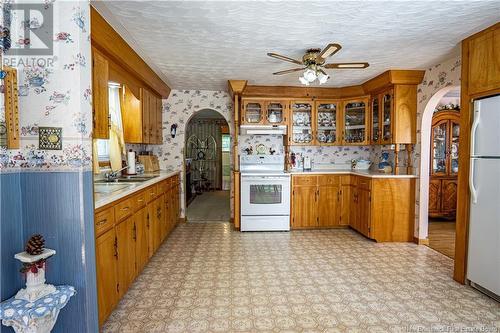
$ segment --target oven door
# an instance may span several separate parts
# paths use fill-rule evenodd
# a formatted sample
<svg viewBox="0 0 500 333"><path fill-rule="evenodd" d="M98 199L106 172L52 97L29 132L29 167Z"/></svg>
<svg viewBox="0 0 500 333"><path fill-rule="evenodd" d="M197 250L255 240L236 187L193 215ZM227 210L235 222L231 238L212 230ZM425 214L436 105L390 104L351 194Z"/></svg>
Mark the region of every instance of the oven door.
<svg viewBox="0 0 500 333"><path fill-rule="evenodd" d="M278 215L290 215L290 178L288 175L284 176L248 176L242 175L241 182L241 215L255 216Z"/></svg>

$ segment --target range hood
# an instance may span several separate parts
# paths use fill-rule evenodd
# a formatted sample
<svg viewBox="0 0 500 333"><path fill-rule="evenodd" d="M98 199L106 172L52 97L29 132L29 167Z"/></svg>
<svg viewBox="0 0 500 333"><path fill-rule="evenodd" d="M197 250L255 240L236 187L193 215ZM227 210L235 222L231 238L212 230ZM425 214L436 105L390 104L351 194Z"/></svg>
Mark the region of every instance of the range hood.
<svg viewBox="0 0 500 333"><path fill-rule="evenodd" d="M245 135L286 135L287 133L287 126L285 125L240 125L240 134Z"/></svg>

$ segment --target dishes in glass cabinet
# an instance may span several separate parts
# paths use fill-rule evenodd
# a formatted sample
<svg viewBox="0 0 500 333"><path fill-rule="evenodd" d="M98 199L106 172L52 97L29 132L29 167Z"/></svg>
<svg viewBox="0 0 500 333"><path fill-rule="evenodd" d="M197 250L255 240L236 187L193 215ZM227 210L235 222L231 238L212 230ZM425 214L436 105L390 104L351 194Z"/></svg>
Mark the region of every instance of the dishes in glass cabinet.
<svg viewBox="0 0 500 333"><path fill-rule="evenodd" d="M311 110L311 105L309 104L294 104L293 107L293 111L303 111L310 112Z"/></svg>
<svg viewBox="0 0 500 333"><path fill-rule="evenodd" d="M310 116L308 113L300 112L296 112L298 113L294 113L293 118L293 125L298 126L309 126L311 125L311 121Z"/></svg>
<svg viewBox="0 0 500 333"><path fill-rule="evenodd" d="M294 134L293 139L294 142L299 143L306 143L312 141L312 135L309 133L297 133L299 134Z"/></svg>

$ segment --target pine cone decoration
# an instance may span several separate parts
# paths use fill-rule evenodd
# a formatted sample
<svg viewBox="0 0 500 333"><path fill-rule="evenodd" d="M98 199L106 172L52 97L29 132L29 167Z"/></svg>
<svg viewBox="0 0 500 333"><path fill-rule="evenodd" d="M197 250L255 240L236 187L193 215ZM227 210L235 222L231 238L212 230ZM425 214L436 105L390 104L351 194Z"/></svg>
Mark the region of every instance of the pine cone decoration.
<svg viewBox="0 0 500 333"><path fill-rule="evenodd" d="M28 254L33 255L38 255L42 253L44 249L45 241L42 235L36 234L31 237L27 243L26 246L25 250Z"/></svg>

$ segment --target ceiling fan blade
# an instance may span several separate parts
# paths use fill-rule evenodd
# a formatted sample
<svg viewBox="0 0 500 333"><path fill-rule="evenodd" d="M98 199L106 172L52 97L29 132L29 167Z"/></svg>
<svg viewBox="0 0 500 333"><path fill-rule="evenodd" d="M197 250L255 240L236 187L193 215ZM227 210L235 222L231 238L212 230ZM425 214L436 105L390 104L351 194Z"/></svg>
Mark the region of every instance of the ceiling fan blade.
<svg viewBox="0 0 500 333"><path fill-rule="evenodd" d="M333 55L339 51L342 48L341 45L340 45L336 43L330 43L324 48L318 56L318 58L326 59L327 58Z"/></svg>
<svg viewBox="0 0 500 333"><path fill-rule="evenodd" d="M302 61L297 60L289 57L274 53L267 53L268 56L281 60L290 62L301 65L303 64Z"/></svg>
<svg viewBox="0 0 500 333"><path fill-rule="evenodd" d="M306 68L294 68L296 69L292 69L280 71L273 73L273 75L279 75L286 74L290 73L304 70Z"/></svg>
<svg viewBox="0 0 500 333"><path fill-rule="evenodd" d="M356 63L336 63L326 64L325 63L324 68L331 69L363 69L369 67L369 64L365 62L360 62Z"/></svg>

